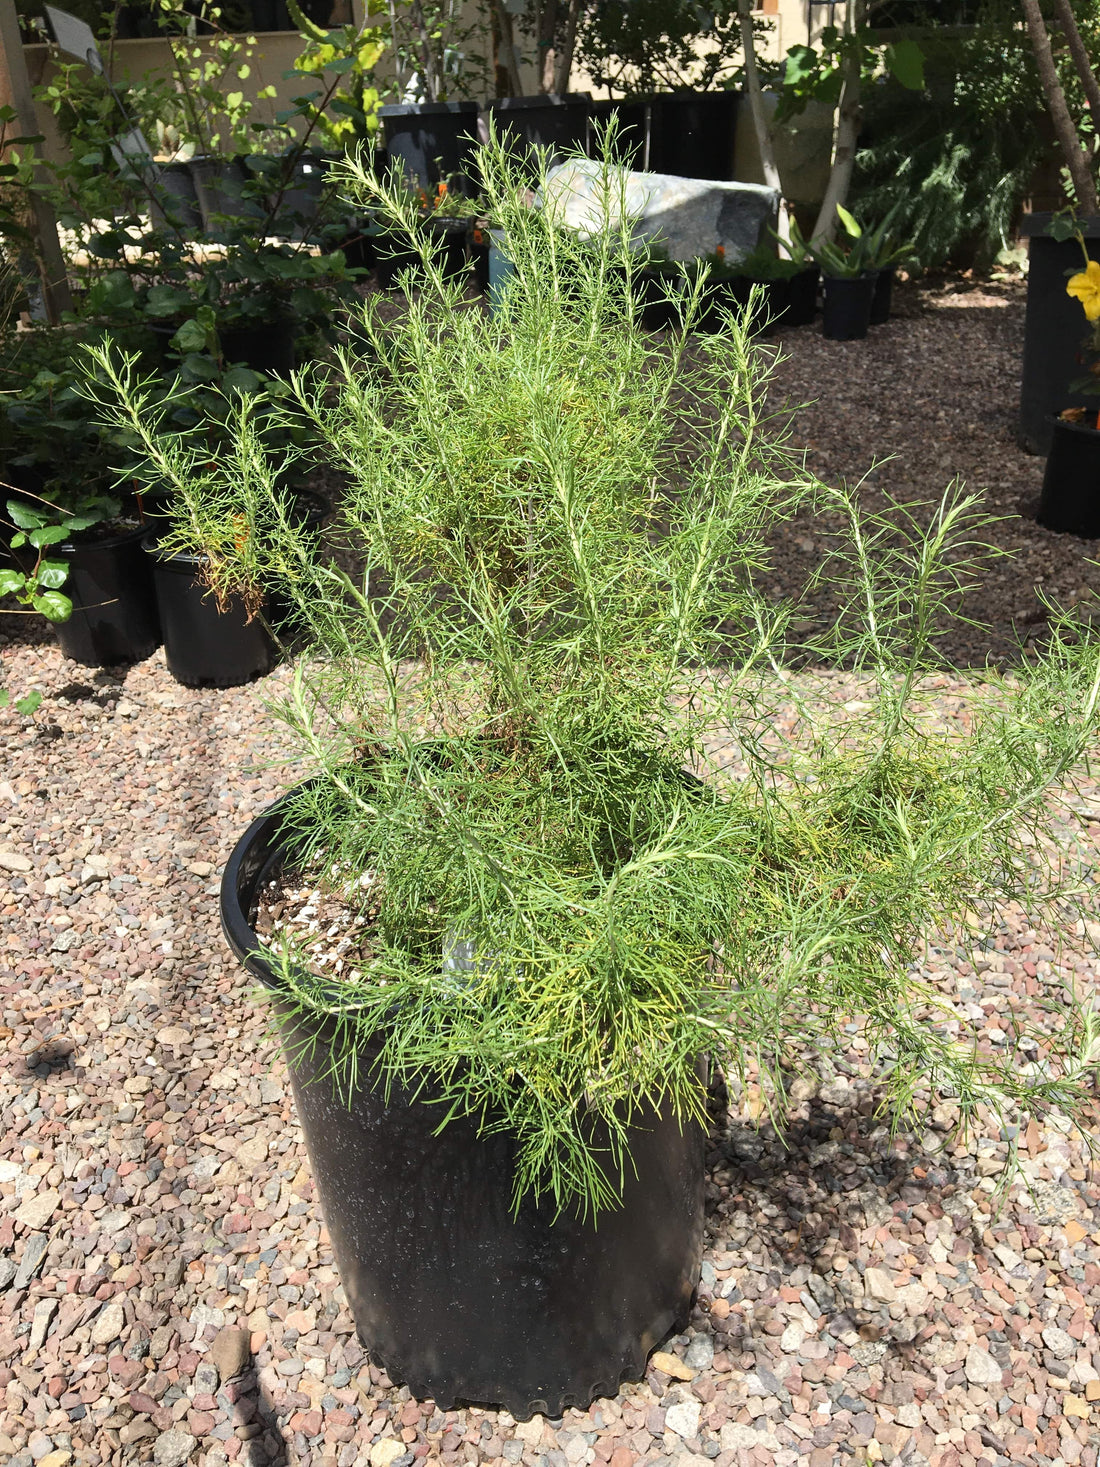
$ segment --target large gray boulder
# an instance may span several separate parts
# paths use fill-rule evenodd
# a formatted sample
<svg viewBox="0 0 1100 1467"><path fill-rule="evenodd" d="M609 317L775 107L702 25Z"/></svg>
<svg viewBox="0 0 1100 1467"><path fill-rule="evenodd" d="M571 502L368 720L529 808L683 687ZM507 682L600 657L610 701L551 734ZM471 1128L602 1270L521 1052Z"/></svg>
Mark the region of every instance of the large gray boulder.
<svg viewBox="0 0 1100 1467"><path fill-rule="evenodd" d="M754 249L777 220L779 193L761 184L690 179L670 175L610 169L590 160L571 160L551 170L539 201L565 224L583 233L595 233L606 226L619 227L624 217L632 222L631 235L637 245L659 243L672 260L687 260L714 253L721 246L728 264L735 264Z"/></svg>

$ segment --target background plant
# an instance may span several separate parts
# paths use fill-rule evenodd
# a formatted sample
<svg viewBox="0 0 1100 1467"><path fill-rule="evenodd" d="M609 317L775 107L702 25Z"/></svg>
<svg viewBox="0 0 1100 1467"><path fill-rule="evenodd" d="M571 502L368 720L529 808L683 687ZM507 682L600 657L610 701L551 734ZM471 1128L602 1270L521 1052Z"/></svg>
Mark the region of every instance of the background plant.
<svg viewBox="0 0 1100 1467"><path fill-rule="evenodd" d="M640 0L599 0L582 7L577 42L577 59L599 84L626 96L694 87L704 90L739 84L742 75L741 38L736 2L702 7L689 0ZM764 84L777 78L780 69L760 60ZM753 23L760 39L767 33L768 23L757 18Z"/></svg>
<svg viewBox="0 0 1100 1467"><path fill-rule="evenodd" d="M1019 8L1012 0L984 0L969 27L944 30L933 25L932 13L918 13L919 41L925 56L925 88L908 90L887 76L879 77L863 91L864 120L852 189L853 205L873 216L897 209L897 228L913 240L915 262L925 268L949 263L988 265L1009 245L1016 218L1050 149L1049 128L1043 124L1044 102L1028 38L1019 25ZM1095 35L1099 8L1091 3L1076 7L1085 35ZM1080 85L1063 50L1058 57L1059 73L1071 96L1076 96Z"/></svg>
<svg viewBox="0 0 1100 1467"><path fill-rule="evenodd" d="M971 727L938 728L921 714L922 677L937 668L936 631L975 560L982 516L974 499L950 490L928 528L867 515L852 494L813 483L763 407L768 362L751 343L749 309L686 348L706 276L685 291L685 329L660 342L633 325L631 228L614 169L604 174L604 207L623 223L582 240L524 203L524 184L496 145L481 160L491 210L504 229L514 274L493 317L447 280L430 237L419 235L425 285L398 320L363 302L360 347L342 352L332 375L299 375L293 391L348 489L340 518L345 555L319 561L256 434L250 402L238 405L235 451L212 464L201 446L164 433L136 366L96 350L108 415L143 441L149 482L172 483L180 501L174 542L207 552L218 585L253 579L292 601L315 643L280 709L319 778L294 795L286 823L302 854L349 894L370 888L360 945L337 979L307 945L288 942L271 955L291 1008L335 1022L334 1080L348 1088L379 1044L378 1071L441 1095L441 1118L463 1112L518 1138L517 1191L546 1192L557 1205L611 1206L619 1189L631 1124L651 1103L702 1118L696 1056L710 1051L741 1076L757 1065L782 1099L790 1054L826 1051L853 1018L885 1060L884 1082L899 1114L948 1087L962 1114L1078 1106L1085 1090L1081 1030L1070 1004L1058 1039L1039 1036L1042 1064L1014 1042L995 1054L952 1038L916 975L923 940L1028 880L1019 830L1040 819L1045 790L1070 772L1096 733L1100 654L1095 633L1054 618L1049 646L1033 671L974 695ZM840 511L849 533L823 573L839 586L843 611L816 656L848 666L867 688L855 708L814 709L785 675L793 608L771 604L757 589L769 525L800 503ZM411 235L409 201L351 164L360 199ZM594 1117L607 1125L606 1147L592 1143Z"/></svg>

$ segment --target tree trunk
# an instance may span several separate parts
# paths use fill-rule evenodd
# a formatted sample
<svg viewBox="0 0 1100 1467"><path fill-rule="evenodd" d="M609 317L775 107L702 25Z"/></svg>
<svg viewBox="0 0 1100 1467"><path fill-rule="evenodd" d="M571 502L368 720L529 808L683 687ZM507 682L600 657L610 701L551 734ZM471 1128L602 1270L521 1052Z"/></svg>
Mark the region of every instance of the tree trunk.
<svg viewBox="0 0 1100 1467"><path fill-rule="evenodd" d="M536 12L537 73L539 94L546 94L553 91L554 83L555 57L554 38L557 26L557 0L542 0Z"/></svg>
<svg viewBox="0 0 1100 1467"><path fill-rule="evenodd" d="M781 180L775 156L773 135L765 109L757 64L752 19L751 0L738 0L738 17L744 58L745 90L748 96L754 131L766 185L779 194L778 219L780 241L779 253L786 257L787 251L783 241L788 238L787 210L783 199Z"/></svg>
<svg viewBox="0 0 1100 1467"><path fill-rule="evenodd" d="M569 0L564 25L564 33L560 50L555 58L554 77L554 91L562 95L567 94L575 48L581 0Z"/></svg>
<svg viewBox="0 0 1100 1467"><path fill-rule="evenodd" d="M811 236L811 243L832 239L838 223L836 206L845 204L849 191L862 115L860 102L862 61L861 48L854 40L863 16L858 0L851 0L846 9L844 27L845 37L851 42L845 55L833 160L825 194Z"/></svg>
<svg viewBox="0 0 1100 1467"><path fill-rule="evenodd" d="M494 0L492 10L495 83L498 96L523 96L523 86L516 58L515 38L512 17L501 0Z"/></svg>
<svg viewBox="0 0 1100 1467"><path fill-rule="evenodd" d="M1021 0L1044 97L1073 182L1080 211L1088 215L1097 214L1097 195L1086 155L1071 117L1054 61L1050 41L1037 0Z"/></svg>
<svg viewBox="0 0 1100 1467"><path fill-rule="evenodd" d="M441 100L443 85L442 77L437 76L432 53L431 37L425 18L420 0L411 0L409 9L412 23L418 41L417 50L421 85L426 101L433 102Z"/></svg>
<svg viewBox="0 0 1100 1467"><path fill-rule="evenodd" d="M1054 12L1059 26L1065 36L1068 47L1083 87L1094 122L1100 119L1100 86L1081 38L1069 0L1054 0Z"/></svg>
<svg viewBox="0 0 1100 1467"><path fill-rule="evenodd" d="M781 189L780 177L776 162L772 133L765 111L756 58L751 16L751 0L738 0L738 14L744 58L745 86L749 101L755 136L759 152L766 185L777 190Z"/></svg>

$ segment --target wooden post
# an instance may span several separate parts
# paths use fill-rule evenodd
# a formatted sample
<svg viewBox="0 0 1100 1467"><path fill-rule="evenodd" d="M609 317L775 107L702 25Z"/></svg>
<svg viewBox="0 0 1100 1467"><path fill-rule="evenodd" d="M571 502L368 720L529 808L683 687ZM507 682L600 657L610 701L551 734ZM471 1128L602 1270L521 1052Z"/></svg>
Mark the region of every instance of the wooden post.
<svg viewBox="0 0 1100 1467"><path fill-rule="evenodd" d="M21 39L15 0L0 0L0 104L13 106L17 115L19 135L34 136L38 130L32 91ZM34 193L32 198L45 313L51 324L58 324L62 312L73 309L64 258L61 251L53 209L41 195Z"/></svg>

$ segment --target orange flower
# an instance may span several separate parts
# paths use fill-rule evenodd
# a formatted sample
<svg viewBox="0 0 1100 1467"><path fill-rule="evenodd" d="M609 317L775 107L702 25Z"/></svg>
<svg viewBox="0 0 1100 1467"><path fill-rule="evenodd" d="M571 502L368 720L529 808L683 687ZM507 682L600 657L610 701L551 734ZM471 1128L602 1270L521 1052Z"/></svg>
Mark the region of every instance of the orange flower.
<svg viewBox="0 0 1100 1467"><path fill-rule="evenodd" d="M448 185L444 182L438 182L437 187L436 196L432 207L438 208L443 201L447 193Z"/></svg>
<svg viewBox="0 0 1100 1467"><path fill-rule="evenodd" d="M719 261L724 260L725 254L724 246L718 245L715 252Z"/></svg>
<svg viewBox="0 0 1100 1467"><path fill-rule="evenodd" d="M480 228L475 227L472 233L472 237L474 244L481 246L484 242L483 234Z"/></svg>

